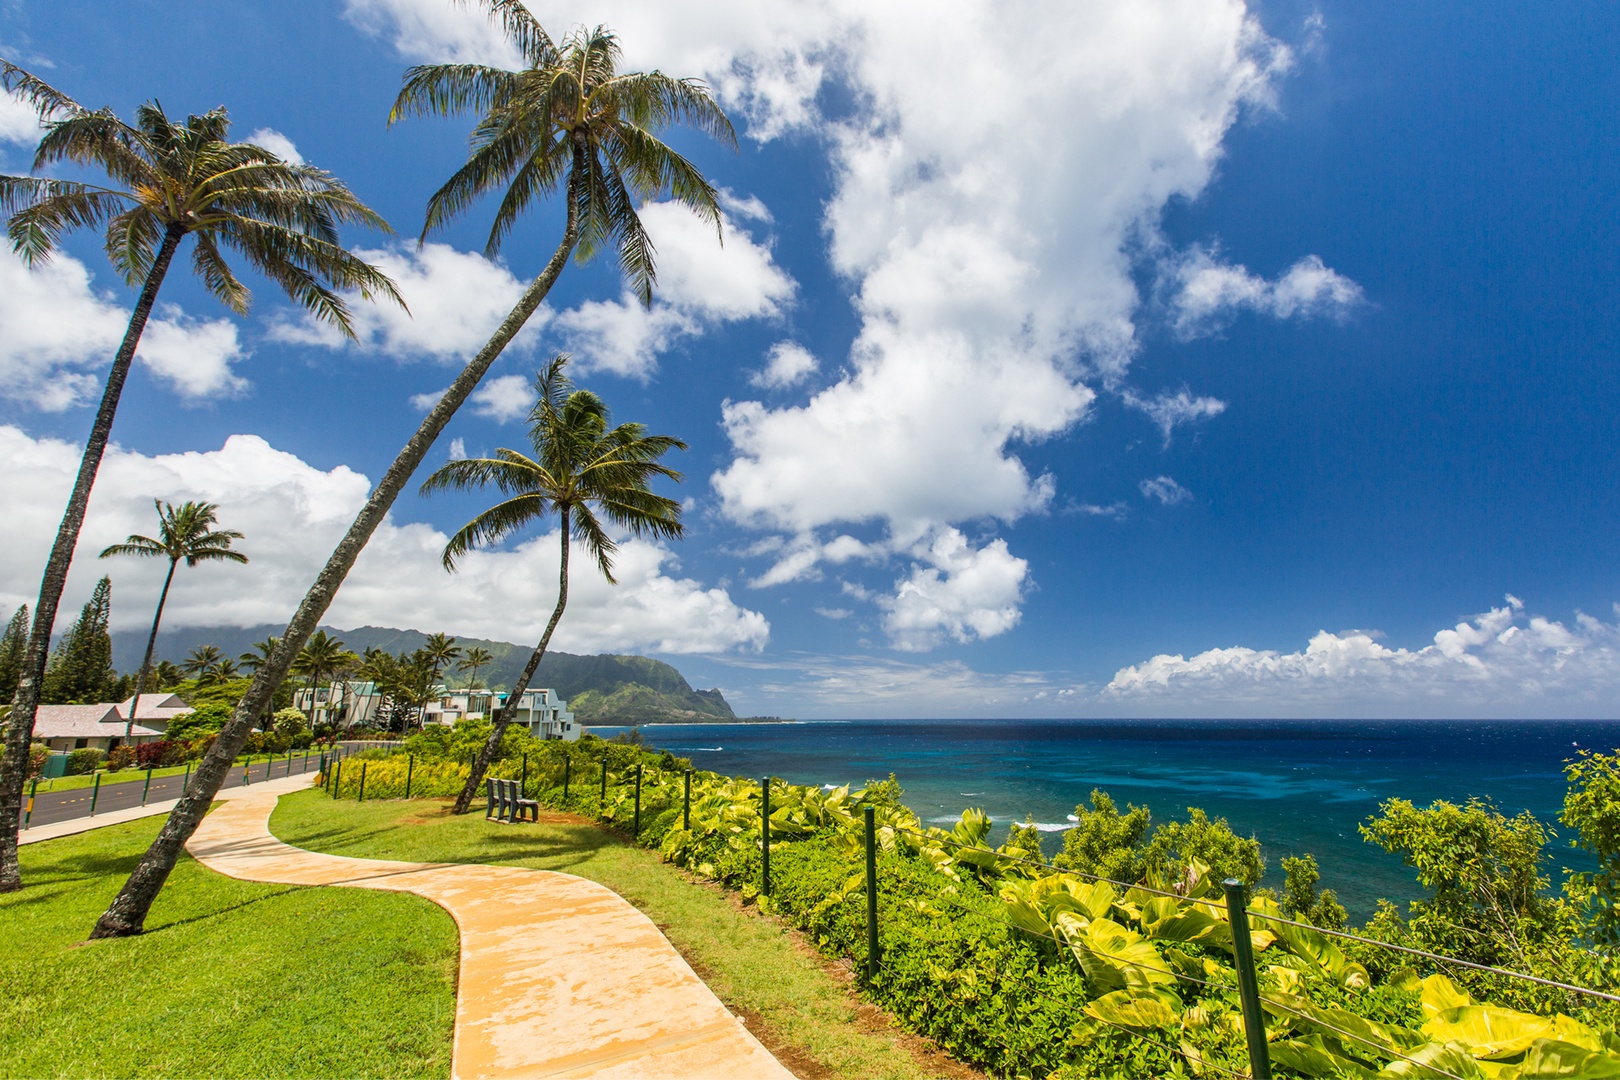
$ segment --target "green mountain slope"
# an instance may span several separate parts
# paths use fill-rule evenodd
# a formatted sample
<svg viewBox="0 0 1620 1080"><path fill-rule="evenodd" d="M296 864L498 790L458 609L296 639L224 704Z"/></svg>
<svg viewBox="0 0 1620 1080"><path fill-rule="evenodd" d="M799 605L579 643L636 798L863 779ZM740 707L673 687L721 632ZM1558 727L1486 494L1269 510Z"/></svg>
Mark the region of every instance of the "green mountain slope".
<svg viewBox="0 0 1620 1080"><path fill-rule="evenodd" d="M588 656L554 652L544 657L532 684L556 689L583 724L611 725L656 722L724 722L738 719L719 689L695 690L674 666L648 657L608 654ZM160 633L155 658L180 662L193 648L213 644L229 657L247 651L253 643L279 631L282 627L268 625L244 628L190 628ZM504 690L515 681L532 650L532 646L474 638L457 638L460 647L482 646L495 657L491 665L479 673L479 683ZM418 631L366 626L347 630L324 627L358 654L368 648L380 648L395 654L421 648L429 635ZM145 644L145 634L138 631L113 633L115 666L120 670L135 671ZM448 680L458 686L462 677L451 671Z"/></svg>

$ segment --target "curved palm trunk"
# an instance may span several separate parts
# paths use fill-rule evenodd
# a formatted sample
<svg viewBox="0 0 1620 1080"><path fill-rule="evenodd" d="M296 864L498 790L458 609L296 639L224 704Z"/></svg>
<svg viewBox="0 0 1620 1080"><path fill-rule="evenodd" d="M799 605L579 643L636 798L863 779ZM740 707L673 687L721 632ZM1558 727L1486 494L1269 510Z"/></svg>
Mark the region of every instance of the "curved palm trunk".
<svg viewBox="0 0 1620 1080"><path fill-rule="evenodd" d="M178 559L172 559L160 595L142 664L138 674L135 692L126 725L125 742L129 742L132 737L132 730L150 667L160 623L166 600L178 562Z"/></svg>
<svg viewBox="0 0 1620 1080"><path fill-rule="evenodd" d="M16 891L22 887L18 855L18 828L27 758L49 651L50 637L94 482L109 438L121 394L137 347L164 278L185 230L170 224L147 275L122 342L112 364L74 486L46 564L3 752L0 756L0 892Z"/></svg>
<svg viewBox="0 0 1620 1080"><path fill-rule="evenodd" d="M459 814L467 812L480 784L499 749L502 738L510 723L510 717L519 705L539 664L547 651L551 637L564 611L568 599L569 539L570 515L566 506L560 510L561 550L558 600L541 639L508 695L506 702L497 715L492 732L474 761L466 784L456 800L452 813Z"/></svg>
<svg viewBox="0 0 1620 1080"><path fill-rule="evenodd" d="M563 269L578 240L580 225L579 205L582 199L580 151L568 185L567 223L562 241L549 261L485 346L465 367L395 459L303 599L272 655L254 678L235 711L202 761L162 830L91 933L91 939L141 933L147 912L174 866L185 843L196 829L250 733L253 719L262 712L326 612L355 560L445 426L474 390L497 357L538 308ZM14 801L8 819L14 835L18 810ZM19 768L16 793L22 792Z"/></svg>

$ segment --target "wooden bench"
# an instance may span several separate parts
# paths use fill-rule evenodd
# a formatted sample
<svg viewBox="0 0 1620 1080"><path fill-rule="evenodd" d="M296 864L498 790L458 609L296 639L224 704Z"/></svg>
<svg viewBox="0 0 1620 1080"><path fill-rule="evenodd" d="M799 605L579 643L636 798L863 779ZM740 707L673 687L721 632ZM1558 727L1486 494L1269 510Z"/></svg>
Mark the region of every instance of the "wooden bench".
<svg viewBox="0 0 1620 1080"><path fill-rule="evenodd" d="M526 813L531 821L537 822L539 805L536 800L524 798L518 781L486 778L486 791L488 803L486 818L497 822L514 823L522 821Z"/></svg>

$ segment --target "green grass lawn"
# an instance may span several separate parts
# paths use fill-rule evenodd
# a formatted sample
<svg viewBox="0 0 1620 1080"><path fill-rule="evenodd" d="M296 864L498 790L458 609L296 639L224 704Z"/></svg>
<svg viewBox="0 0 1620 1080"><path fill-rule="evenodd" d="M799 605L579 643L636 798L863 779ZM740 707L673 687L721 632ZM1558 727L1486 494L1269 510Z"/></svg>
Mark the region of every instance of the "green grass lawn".
<svg viewBox="0 0 1620 1080"><path fill-rule="evenodd" d="M0 896L0 1077L446 1077L449 1071L458 939L453 920L441 908L417 897L355 889L294 887L242 882L213 873L183 856L138 938L85 942L84 937L164 822L156 817L20 848L25 890Z"/></svg>
<svg viewBox="0 0 1620 1080"><path fill-rule="evenodd" d="M652 918L729 1008L747 1018L756 1035L792 1069L804 1077L883 1080L972 1075L952 1061L931 1062L914 1040L895 1031L869 1006L861 1006L816 956L777 921L743 910L721 890L691 880L656 856L591 825L549 822L509 827L487 823L479 812L455 818L447 813L449 800L334 802L315 790L282 797L271 821L272 832L286 842L307 849L352 856L415 861L449 861L516 865L576 874L608 886Z"/></svg>

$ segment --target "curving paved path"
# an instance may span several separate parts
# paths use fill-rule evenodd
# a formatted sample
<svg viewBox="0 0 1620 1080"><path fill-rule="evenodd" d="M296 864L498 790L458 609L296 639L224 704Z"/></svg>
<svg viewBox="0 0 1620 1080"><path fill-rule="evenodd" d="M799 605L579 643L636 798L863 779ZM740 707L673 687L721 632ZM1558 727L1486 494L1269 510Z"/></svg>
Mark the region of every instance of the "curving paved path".
<svg viewBox="0 0 1620 1080"><path fill-rule="evenodd" d="M338 885L418 894L444 907L459 924L461 952L452 1070L453 1078L579 1077L672 1080L677 1078L791 1080L792 1076L714 996L646 916L607 888L581 878L555 872L483 865L392 862L311 853L282 843L269 833L268 822L279 791L237 789L207 817L186 846L194 858L215 871L240 879L302 885Z"/></svg>

